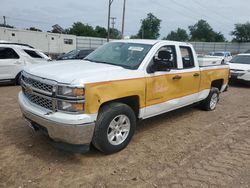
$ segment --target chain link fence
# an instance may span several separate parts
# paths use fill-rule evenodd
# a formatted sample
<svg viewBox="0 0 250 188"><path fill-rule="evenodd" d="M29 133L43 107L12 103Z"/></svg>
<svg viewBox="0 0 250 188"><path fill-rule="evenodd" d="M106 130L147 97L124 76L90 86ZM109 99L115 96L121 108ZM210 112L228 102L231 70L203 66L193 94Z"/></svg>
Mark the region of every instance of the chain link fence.
<svg viewBox="0 0 250 188"><path fill-rule="evenodd" d="M250 43L240 43L220 42L190 42L194 47L197 53L202 54L206 54L210 52L219 51L228 51L234 54L242 53L250 49ZM79 49L94 49L99 47L107 42L107 39L105 38L85 37L76 37L76 48Z"/></svg>
<svg viewBox="0 0 250 188"><path fill-rule="evenodd" d="M250 43L239 43L221 42L191 42L191 43L194 47L197 53L202 54L206 54L210 52L219 51L228 51L234 54L242 53L250 49Z"/></svg>
<svg viewBox="0 0 250 188"><path fill-rule="evenodd" d="M77 36L76 39L76 48L79 49L95 49L104 44L108 41L107 40L106 38L102 38L88 37L81 37Z"/></svg>

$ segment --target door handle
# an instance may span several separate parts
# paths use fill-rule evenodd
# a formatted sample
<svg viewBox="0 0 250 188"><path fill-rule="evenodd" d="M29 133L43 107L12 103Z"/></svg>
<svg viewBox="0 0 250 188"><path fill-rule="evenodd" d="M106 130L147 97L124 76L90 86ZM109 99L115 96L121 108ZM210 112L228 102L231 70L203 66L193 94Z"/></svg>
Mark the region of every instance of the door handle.
<svg viewBox="0 0 250 188"><path fill-rule="evenodd" d="M176 75L171 79L176 80L178 80L182 78L182 76Z"/></svg>
<svg viewBox="0 0 250 188"><path fill-rule="evenodd" d="M21 64L21 62L19 61L17 61L13 64Z"/></svg>
<svg viewBox="0 0 250 188"><path fill-rule="evenodd" d="M198 73L193 74L194 77L197 77L201 75Z"/></svg>

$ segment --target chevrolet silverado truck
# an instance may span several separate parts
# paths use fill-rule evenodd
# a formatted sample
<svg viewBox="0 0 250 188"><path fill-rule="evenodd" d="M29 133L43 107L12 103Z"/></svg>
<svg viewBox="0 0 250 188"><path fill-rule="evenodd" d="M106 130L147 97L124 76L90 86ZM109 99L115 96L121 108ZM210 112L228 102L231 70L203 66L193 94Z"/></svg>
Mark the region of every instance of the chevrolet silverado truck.
<svg viewBox="0 0 250 188"><path fill-rule="evenodd" d="M19 104L24 117L32 128L45 132L53 141L64 148L72 148L77 149L81 148L81 152L88 151L91 143L102 152L109 154L120 151L127 146L135 132L137 121L155 116L189 105L198 103L205 110L211 111L215 109L219 99L219 94L227 88L229 73L228 64L200 66L195 52L191 44L182 42L149 40L120 40L108 43L100 47L82 60L33 65L24 69L21 82L22 90L19 94Z"/></svg>

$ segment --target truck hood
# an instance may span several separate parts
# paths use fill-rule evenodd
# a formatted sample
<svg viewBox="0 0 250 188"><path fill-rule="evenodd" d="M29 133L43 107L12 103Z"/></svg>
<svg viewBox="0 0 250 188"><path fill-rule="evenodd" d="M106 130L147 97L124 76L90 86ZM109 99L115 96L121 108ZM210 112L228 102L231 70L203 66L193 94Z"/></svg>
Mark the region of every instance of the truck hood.
<svg viewBox="0 0 250 188"><path fill-rule="evenodd" d="M125 69L122 67L107 64L97 63L87 61L83 60L68 60L66 61L61 61L45 63L33 65L25 68L24 71L35 76L52 80L56 81L60 83L69 84L83 84L110 80L122 78L122 76L126 76L126 78L135 77L135 70Z"/></svg>
<svg viewBox="0 0 250 188"><path fill-rule="evenodd" d="M244 71L249 70L250 70L250 64L246 64L232 63L228 63L230 67L230 69L231 69L246 70Z"/></svg>

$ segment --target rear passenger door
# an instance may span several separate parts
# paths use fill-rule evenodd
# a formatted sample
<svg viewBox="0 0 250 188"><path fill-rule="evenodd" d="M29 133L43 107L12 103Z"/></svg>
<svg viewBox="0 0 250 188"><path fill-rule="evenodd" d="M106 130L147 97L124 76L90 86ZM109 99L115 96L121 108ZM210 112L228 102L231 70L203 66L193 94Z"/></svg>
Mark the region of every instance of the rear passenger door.
<svg viewBox="0 0 250 188"><path fill-rule="evenodd" d="M191 47L189 46L179 46L180 54L182 63L181 72L181 92L183 97L180 100L180 105L187 105L197 101L200 83L200 71L198 63L195 58Z"/></svg>
<svg viewBox="0 0 250 188"><path fill-rule="evenodd" d="M14 79L19 72L22 68L21 62L19 61L20 57L19 56L12 48L6 47L0 47L0 80L7 80Z"/></svg>

